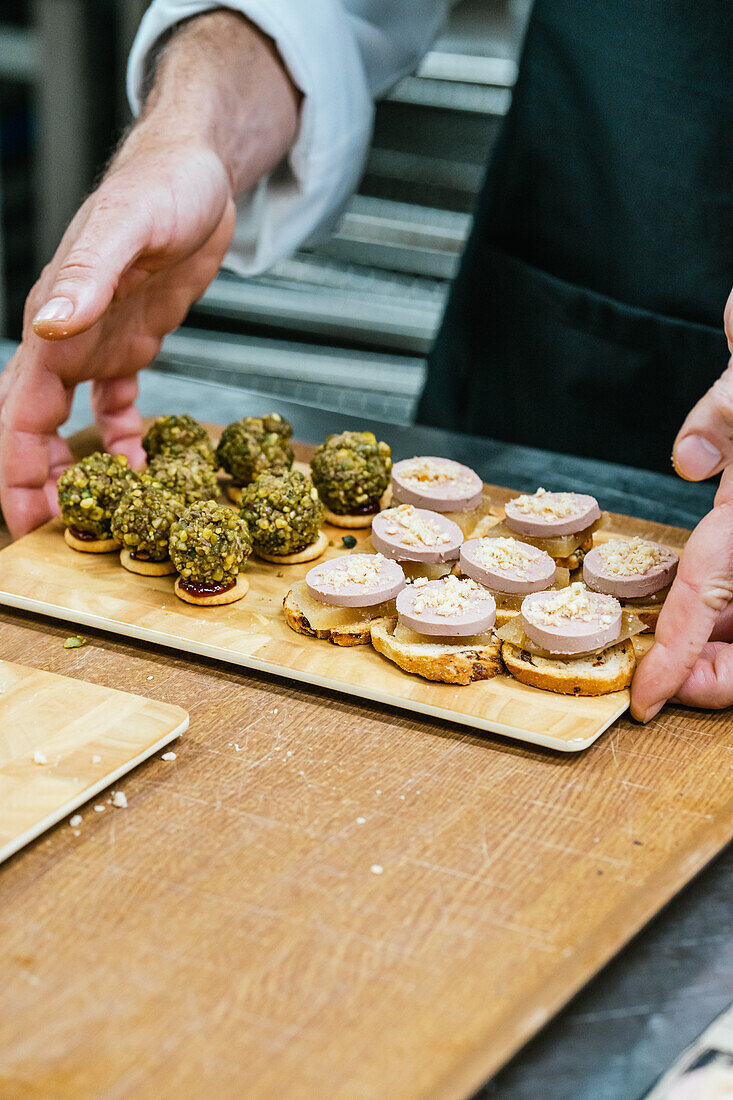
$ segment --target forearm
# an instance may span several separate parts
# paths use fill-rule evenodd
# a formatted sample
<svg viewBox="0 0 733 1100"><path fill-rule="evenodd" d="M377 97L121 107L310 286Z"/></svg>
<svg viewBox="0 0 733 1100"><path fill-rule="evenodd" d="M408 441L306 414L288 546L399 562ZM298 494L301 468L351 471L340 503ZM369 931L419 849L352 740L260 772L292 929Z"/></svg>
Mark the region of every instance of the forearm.
<svg viewBox="0 0 733 1100"><path fill-rule="evenodd" d="M258 180L270 172L288 152L296 139L301 95L293 83L272 42L246 19L235 12L221 10L199 16L181 24L158 57L152 82L141 117L120 150L111 168L125 163L140 150L162 150L173 142L190 144L192 149L210 149L225 167L234 198L250 189Z"/></svg>

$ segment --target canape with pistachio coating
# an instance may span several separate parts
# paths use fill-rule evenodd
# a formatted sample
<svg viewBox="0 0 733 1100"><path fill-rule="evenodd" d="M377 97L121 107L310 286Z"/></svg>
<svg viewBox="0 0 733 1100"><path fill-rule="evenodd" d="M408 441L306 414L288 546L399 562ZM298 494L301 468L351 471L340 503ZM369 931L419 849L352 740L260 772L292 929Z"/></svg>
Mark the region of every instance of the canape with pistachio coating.
<svg viewBox="0 0 733 1100"><path fill-rule="evenodd" d="M161 486L157 486L147 480L128 492L118 506L112 517L112 533L122 546L120 558L122 565L131 572L151 576L162 576L177 572L169 557L169 536L172 523L184 512L186 506L182 499Z"/></svg>
<svg viewBox="0 0 733 1100"><path fill-rule="evenodd" d="M150 427L143 438L142 443L149 462L155 457L162 454L178 455L182 452L192 450L197 451L210 466L215 466L215 448L204 427L188 414L177 416L170 415L158 417Z"/></svg>
<svg viewBox="0 0 733 1100"><path fill-rule="evenodd" d="M251 483L263 472L289 470L292 466L294 455L289 443L292 433L292 425L278 414L269 414L261 417L246 417L229 425L223 432L218 445L216 454L218 463L232 478L226 492L234 503L241 503L242 489Z"/></svg>
<svg viewBox="0 0 733 1100"><path fill-rule="evenodd" d="M163 486L175 495L181 497L187 505L202 500L216 500L219 496L219 486L216 470L195 450L187 449L176 453L161 453L154 457L148 465L144 476Z"/></svg>
<svg viewBox="0 0 733 1100"><path fill-rule="evenodd" d="M180 575L175 584L176 595L187 602L199 605L211 605L231 603L245 596L249 585L240 575L251 553L252 542L248 526L244 519L231 509L212 501L200 501L189 506L171 526L169 545L170 557Z"/></svg>
<svg viewBox="0 0 733 1100"><path fill-rule="evenodd" d="M311 461L312 478L326 510L325 519L336 526L351 528L370 527L373 515L380 511L380 501L388 486L392 463L390 447L385 442L378 442L374 433L346 431L339 434L330 435L316 450Z"/></svg>
<svg viewBox="0 0 733 1100"><path fill-rule="evenodd" d="M326 536L321 532L324 510L315 488L308 478L299 471L283 471L276 473L264 472L243 491L241 510L250 530L254 549L258 556L268 561L290 564L314 560L322 555L328 544Z"/></svg>
<svg viewBox="0 0 733 1100"><path fill-rule="evenodd" d="M124 456L97 452L84 458L67 469L58 479L57 488L60 511L65 527L65 541L74 549L86 552L105 553L119 549L120 544L113 536L111 528L112 515L123 496L139 481L138 475L131 470Z"/></svg>

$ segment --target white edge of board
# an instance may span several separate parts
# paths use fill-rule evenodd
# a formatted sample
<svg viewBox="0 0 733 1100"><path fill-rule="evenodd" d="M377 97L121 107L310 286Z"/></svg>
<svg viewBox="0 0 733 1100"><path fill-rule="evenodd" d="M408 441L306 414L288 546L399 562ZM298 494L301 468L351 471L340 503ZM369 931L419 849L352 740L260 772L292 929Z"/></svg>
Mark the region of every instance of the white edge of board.
<svg viewBox="0 0 733 1100"><path fill-rule="evenodd" d="M370 688L367 693L356 686L284 667L252 657L244 657L220 647L179 638L150 629L120 623L120 629L115 629L114 621L97 615L74 609L55 607L32 598L0 591L0 603L44 616L95 628L117 636L132 638L190 654L194 654L285 679L331 690L366 701L372 701L395 707L403 711L418 713L472 729L496 734L524 742L566 753L578 752L590 747L613 722L628 709L629 697L625 691L626 700L591 737L564 741L498 722L482 721L473 716L462 716L457 712L444 708L409 700Z"/></svg>
<svg viewBox="0 0 733 1100"><path fill-rule="evenodd" d="M125 762L113 771L107 773L98 781L82 790L76 795L50 814L13 839L0 850L0 863L6 860L70 814L88 802L181 735L188 729L190 719L188 713L183 721L176 727L135 757Z"/></svg>

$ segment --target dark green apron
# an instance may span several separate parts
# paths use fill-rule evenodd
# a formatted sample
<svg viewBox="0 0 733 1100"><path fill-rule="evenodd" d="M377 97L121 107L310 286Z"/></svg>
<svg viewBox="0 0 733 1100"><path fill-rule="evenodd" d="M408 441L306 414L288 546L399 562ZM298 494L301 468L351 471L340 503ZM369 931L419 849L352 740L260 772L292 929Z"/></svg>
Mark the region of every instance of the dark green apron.
<svg viewBox="0 0 733 1100"><path fill-rule="evenodd" d="M673 439L687 412L726 366L727 354L721 316L733 277L733 4L722 0L537 0L529 25L517 86L479 203L473 229L430 362L428 380L418 417L422 422L524 444L668 471Z"/></svg>

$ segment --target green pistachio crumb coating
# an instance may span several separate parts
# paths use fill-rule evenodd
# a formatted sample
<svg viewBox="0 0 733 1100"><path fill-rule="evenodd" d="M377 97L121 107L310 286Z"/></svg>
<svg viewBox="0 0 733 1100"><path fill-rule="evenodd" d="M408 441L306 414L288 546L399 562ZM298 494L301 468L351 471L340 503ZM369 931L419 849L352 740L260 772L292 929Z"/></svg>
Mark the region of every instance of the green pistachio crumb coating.
<svg viewBox="0 0 733 1100"><path fill-rule="evenodd" d="M185 502L167 489L147 483L135 487L125 495L112 516L112 534L123 546L135 556L157 562L166 560L168 556L168 544L171 525L185 510Z"/></svg>
<svg viewBox="0 0 733 1100"><path fill-rule="evenodd" d="M330 435L316 450L311 461L312 478L322 501L334 513L342 515L364 512L377 504L388 485L392 463L390 446L383 442L378 442L374 433L346 431L339 434Z"/></svg>
<svg viewBox="0 0 733 1100"><path fill-rule="evenodd" d="M216 460L213 443L204 428L193 418L187 414L177 416L163 416L156 419L143 438L142 444L149 461L161 454L179 455L182 451L196 450L209 465L214 466Z"/></svg>
<svg viewBox="0 0 733 1100"><path fill-rule="evenodd" d="M223 432L216 452L219 465L231 476L235 485L242 486L250 484L261 473L268 471L288 470L292 465L294 456L288 442L292 434L292 427L288 421L276 414L271 414L261 417L246 417L229 425Z"/></svg>
<svg viewBox="0 0 733 1100"><path fill-rule="evenodd" d="M187 505L202 500L216 500L219 496L219 486L216 470L202 458L198 451L188 449L176 454L163 453L156 456L148 463L146 476L167 489L176 496L181 497Z"/></svg>
<svg viewBox="0 0 733 1100"><path fill-rule="evenodd" d="M201 583L229 584L235 580L244 567L252 549L252 541L246 521L230 508L211 501L203 501L190 505L171 526L169 546L170 558L183 579Z"/></svg>
<svg viewBox="0 0 733 1100"><path fill-rule="evenodd" d="M58 479L57 486L59 505L63 522L67 526L103 539L111 537L111 521L113 513L122 498L139 480L138 475L131 470L125 456L96 452L68 468Z"/></svg>
<svg viewBox="0 0 733 1100"><path fill-rule="evenodd" d="M286 555L299 552L316 541L323 521L323 507L315 488L307 477L298 471L284 471L278 474L265 472L244 490L241 506L241 514L248 524L255 549L271 555Z"/></svg>

